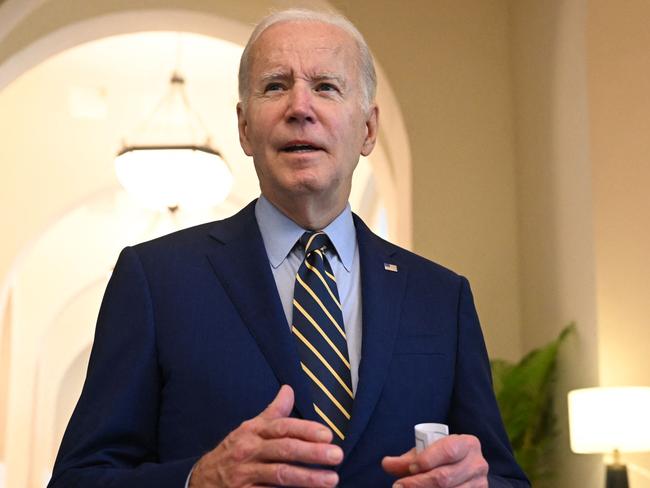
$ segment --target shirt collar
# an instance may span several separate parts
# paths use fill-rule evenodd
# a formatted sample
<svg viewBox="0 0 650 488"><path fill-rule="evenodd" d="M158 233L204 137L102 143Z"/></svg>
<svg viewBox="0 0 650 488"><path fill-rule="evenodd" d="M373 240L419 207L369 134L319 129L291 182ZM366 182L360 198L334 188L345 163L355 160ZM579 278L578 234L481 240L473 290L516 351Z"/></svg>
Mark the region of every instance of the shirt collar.
<svg viewBox="0 0 650 488"><path fill-rule="evenodd" d="M260 196L255 205L255 214L270 262L273 268L279 267L292 250L294 246L305 230L285 215L263 196ZM327 226L323 230L329 237L343 265L347 271L351 271L356 245L356 232L349 203L344 210Z"/></svg>

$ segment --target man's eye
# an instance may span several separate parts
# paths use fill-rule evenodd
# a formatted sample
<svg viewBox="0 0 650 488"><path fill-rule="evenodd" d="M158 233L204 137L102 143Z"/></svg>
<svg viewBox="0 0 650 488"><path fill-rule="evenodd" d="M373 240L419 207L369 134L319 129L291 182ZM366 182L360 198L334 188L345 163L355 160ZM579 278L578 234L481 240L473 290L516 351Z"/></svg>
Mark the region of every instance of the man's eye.
<svg viewBox="0 0 650 488"><path fill-rule="evenodd" d="M283 89L283 85L281 83L273 82L275 83L270 83L266 85L265 90L265 92L274 91L279 91Z"/></svg>
<svg viewBox="0 0 650 488"><path fill-rule="evenodd" d="M320 83L317 87L317 91L327 92L331 91L335 92L339 92L338 87L333 84L329 83Z"/></svg>

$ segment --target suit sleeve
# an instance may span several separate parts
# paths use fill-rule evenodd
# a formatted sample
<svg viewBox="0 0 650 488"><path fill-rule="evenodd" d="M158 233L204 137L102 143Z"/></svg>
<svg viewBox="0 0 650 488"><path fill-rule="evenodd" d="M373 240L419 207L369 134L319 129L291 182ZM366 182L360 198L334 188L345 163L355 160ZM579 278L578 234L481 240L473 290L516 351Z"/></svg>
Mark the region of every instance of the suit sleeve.
<svg viewBox="0 0 650 488"><path fill-rule="evenodd" d="M456 433L469 433L477 436L481 442L483 455L489 464L489 484L490 488L513 487L530 487L525 475L515 461L499 411L493 390L489 360L469 284L466 279L462 277L459 297L458 312L459 322L454 389L450 411L450 431Z"/></svg>
<svg viewBox="0 0 650 488"><path fill-rule="evenodd" d="M159 487L182 488L197 458L181 459L168 462L159 462L157 450L157 429L162 381L157 359L155 320L148 283L138 256L133 249L127 248L121 253L108 285L99 314L86 380L78 403L67 428L57 458L49 488L66 487Z"/></svg>

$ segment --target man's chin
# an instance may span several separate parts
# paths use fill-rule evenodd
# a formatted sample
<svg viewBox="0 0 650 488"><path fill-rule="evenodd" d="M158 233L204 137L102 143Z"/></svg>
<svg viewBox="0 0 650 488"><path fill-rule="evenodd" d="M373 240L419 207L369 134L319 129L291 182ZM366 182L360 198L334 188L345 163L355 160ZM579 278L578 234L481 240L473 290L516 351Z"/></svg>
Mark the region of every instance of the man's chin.
<svg viewBox="0 0 650 488"><path fill-rule="evenodd" d="M298 205L302 202L306 202L310 200L319 200L327 197L327 195L333 191L331 185L324 185L320 180L306 179L296 180L287 183L278 188L270 194L262 189L262 193L271 200L270 195L280 200L294 202Z"/></svg>
<svg viewBox="0 0 650 488"><path fill-rule="evenodd" d="M312 171L298 172L292 175L293 176L285 181L280 190L288 194L298 196L307 196L312 195L316 196L328 191L332 187L331 183L326 180L328 179L320 175L316 174Z"/></svg>

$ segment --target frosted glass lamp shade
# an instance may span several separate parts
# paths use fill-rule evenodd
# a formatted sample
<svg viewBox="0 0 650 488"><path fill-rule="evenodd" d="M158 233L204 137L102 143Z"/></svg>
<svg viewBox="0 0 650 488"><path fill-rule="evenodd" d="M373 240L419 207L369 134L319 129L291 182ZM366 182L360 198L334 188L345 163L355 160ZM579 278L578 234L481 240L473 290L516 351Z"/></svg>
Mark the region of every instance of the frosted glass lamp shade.
<svg viewBox="0 0 650 488"><path fill-rule="evenodd" d="M162 210L179 206L188 209L204 208L218 205L228 196L233 182L233 177L227 165L218 152L207 147L191 146L135 146L123 149L115 159L115 167L118 180L129 193L147 208Z"/></svg>
<svg viewBox="0 0 650 488"><path fill-rule="evenodd" d="M599 387L574 390L568 393L568 399L571 449L577 453L610 453L614 451L629 452L650 451L650 387Z"/></svg>

